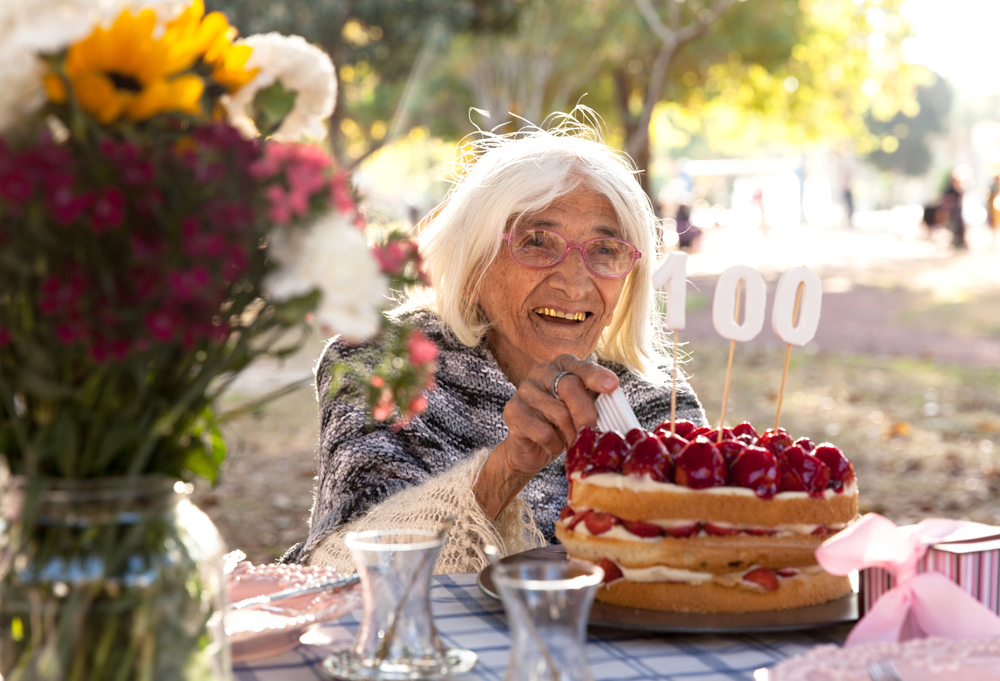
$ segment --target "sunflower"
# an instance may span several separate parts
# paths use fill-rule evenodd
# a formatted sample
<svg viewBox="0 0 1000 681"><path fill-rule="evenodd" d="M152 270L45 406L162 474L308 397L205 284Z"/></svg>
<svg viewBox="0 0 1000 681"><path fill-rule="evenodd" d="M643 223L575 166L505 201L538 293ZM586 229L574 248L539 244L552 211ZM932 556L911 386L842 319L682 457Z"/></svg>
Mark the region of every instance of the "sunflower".
<svg viewBox="0 0 1000 681"><path fill-rule="evenodd" d="M242 69L250 52L231 45L231 37L235 32L221 13L214 12L205 17L203 0L195 0L189 8L159 31L155 14L149 9L134 15L126 9L109 29L99 27L88 37L70 47L64 65L65 75L82 109L95 115L102 124L110 123L124 116L132 120L144 120L163 112L178 111L198 115L202 113L201 101L206 89L204 80L193 72L201 61L212 70L212 78L227 90L235 90L256 74ZM67 84L54 74L49 74L45 83L50 100L60 104L68 99Z"/></svg>
<svg viewBox="0 0 1000 681"><path fill-rule="evenodd" d="M245 65L252 51L249 46L233 45L232 40L236 35L236 30L229 25L224 15L219 12L212 12L203 18L204 10L203 0L195 0L192 5L180 16L168 25L167 32L176 36L176 40L193 48L195 59L200 58L204 64L211 68L211 79L228 92L235 92L255 76L259 69L246 70Z"/></svg>

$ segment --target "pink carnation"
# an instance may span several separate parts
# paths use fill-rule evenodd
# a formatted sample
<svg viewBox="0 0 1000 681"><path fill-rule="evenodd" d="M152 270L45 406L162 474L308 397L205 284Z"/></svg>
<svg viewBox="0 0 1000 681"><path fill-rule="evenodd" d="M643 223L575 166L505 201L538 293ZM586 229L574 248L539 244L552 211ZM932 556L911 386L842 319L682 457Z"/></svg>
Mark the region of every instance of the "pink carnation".
<svg viewBox="0 0 1000 681"><path fill-rule="evenodd" d="M410 258L413 247L410 242L396 241L391 241L384 245L373 249L374 254L379 263L381 270L385 273L391 275L399 275Z"/></svg>
<svg viewBox="0 0 1000 681"><path fill-rule="evenodd" d="M438 355L438 349L435 343L431 341L418 329L412 332L407 339L406 344L408 354L412 363L419 366L435 361Z"/></svg>
<svg viewBox="0 0 1000 681"><path fill-rule="evenodd" d="M342 213L352 213L355 209L355 203L348 186L348 174L344 171L338 171L333 176L330 183L331 201L335 208Z"/></svg>

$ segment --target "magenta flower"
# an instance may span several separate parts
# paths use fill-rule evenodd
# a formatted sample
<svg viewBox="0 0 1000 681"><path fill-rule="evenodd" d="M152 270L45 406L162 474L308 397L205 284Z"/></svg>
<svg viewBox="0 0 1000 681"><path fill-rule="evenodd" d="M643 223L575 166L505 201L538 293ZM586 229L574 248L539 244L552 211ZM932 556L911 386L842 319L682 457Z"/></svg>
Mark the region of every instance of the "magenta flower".
<svg viewBox="0 0 1000 681"><path fill-rule="evenodd" d="M198 265L185 270L174 270L167 273L167 280L174 295L183 300L189 300L197 298L204 293L210 282L209 272L202 266Z"/></svg>
<svg viewBox="0 0 1000 681"><path fill-rule="evenodd" d="M57 338L65 345L71 345L84 340L89 336L89 330L83 322L78 318L72 318L64 322L54 325L54 331Z"/></svg>
<svg viewBox="0 0 1000 681"><path fill-rule="evenodd" d="M50 212L57 222L63 225L68 225L76 221L91 203L91 196L89 192L77 193L74 188L75 179L72 175L52 173L45 180L47 206Z"/></svg>
<svg viewBox="0 0 1000 681"><path fill-rule="evenodd" d="M134 260L141 261L155 260L161 257L166 251L166 243L162 238L154 234L147 234L135 232L130 234L130 242L133 258Z"/></svg>
<svg viewBox="0 0 1000 681"><path fill-rule="evenodd" d="M251 206L235 201L212 201L205 209L206 222L211 225L223 231L241 233L252 227L254 216Z"/></svg>
<svg viewBox="0 0 1000 681"><path fill-rule="evenodd" d="M91 227L95 233L102 233L121 226L125 215L125 194L116 187L109 187L95 197L91 210Z"/></svg>
<svg viewBox="0 0 1000 681"><path fill-rule="evenodd" d="M169 341L174 335L179 323L176 313L167 309L159 309L151 312L146 315L144 320L146 328L153 337L161 341Z"/></svg>
<svg viewBox="0 0 1000 681"><path fill-rule="evenodd" d="M90 348L91 357L98 363L103 363L109 360L114 359L121 361L125 359L129 352L129 345L128 341L123 339L111 340L103 336L98 335L94 340Z"/></svg>
<svg viewBox="0 0 1000 681"><path fill-rule="evenodd" d="M191 258L207 257L215 259L221 256L225 247L225 243L222 237L218 235L204 232L201 221L197 217L189 216L183 220L181 227L182 246L186 255Z"/></svg>
<svg viewBox="0 0 1000 681"><path fill-rule="evenodd" d="M16 205L20 205L29 200L32 196L34 192L34 187L30 177L24 170L15 168L4 172L0 176L0 196Z"/></svg>
<svg viewBox="0 0 1000 681"><path fill-rule="evenodd" d="M50 275L43 280L38 299L38 308L44 315L50 315L60 312L76 312L76 307L86 289L86 282L80 274L71 274L68 279L64 280L54 275Z"/></svg>

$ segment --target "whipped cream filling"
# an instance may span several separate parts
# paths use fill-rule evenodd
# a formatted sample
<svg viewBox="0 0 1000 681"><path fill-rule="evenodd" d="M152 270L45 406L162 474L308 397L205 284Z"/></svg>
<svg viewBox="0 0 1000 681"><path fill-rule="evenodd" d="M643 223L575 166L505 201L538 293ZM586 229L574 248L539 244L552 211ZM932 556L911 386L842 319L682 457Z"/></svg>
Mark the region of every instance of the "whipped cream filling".
<svg viewBox="0 0 1000 681"><path fill-rule="evenodd" d="M659 565L643 568L629 568L618 565L624 577L627 581L643 583L666 582L680 582L692 584L699 584L713 581L724 585L733 586L738 584L754 588L763 589L755 583L744 580L744 576L760 566L753 566L743 571L718 575L708 572L699 572ZM810 576L823 573L823 569L818 565L801 568L796 568L797 574L790 576L777 575L779 579L792 579L802 576Z"/></svg>
<svg viewBox="0 0 1000 681"><path fill-rule="evenodd" d="M585 522L580 522L573 528L573 532L582 536L596 536L627 541L637 541L651 543L655 543L662 540L663 536L647 537L640 537L630 532L621 525L615 525L609 530L599 535L595 535L589 531Z"/></svg>
<svg viewBox="0 0 1000 681"><path fill-rule="evenodd" d="M684 494L708 494L722 496L757 496L755 492L748 488L729 486L700 489L692 489L674 483L654 481L648 474L642 477L628 476L617 473L596 473L584 477L580 471L574 471L571 476L571 480L602 487L634 492L657 492L668 491ZM856 481L853 481L840 492L827 488L824 492L824 499L830 499L842 494L852 496L857 490ZM793 491L784 491L777 494L772 498L778 500L811 498L807 492Z"/></svg>
<svg viewBox="0 0 1000 681"><path fill-rule="evenodd" d="M803 536L812 535L816 530L825 526L821 524L781 524L771 527L735 524L713 521L711 524L723 529L731 529L739 532L760 531L775 532L764 536L776 537ZM616 523L609 531L596 535L590 532L585 522L581 520L573 528L573 532L582 536L596 536L617 539L626 541L657 542L663 540L662 536L646 537L638 536L629 531L622 525ZM687 527L701 521L673 519L669 520L647 520L643 522L665 528ZM830 534L838 532L846 527L846 523L825 525ZM701 528L698 533L691 536L723 536L713 534ZM564 525L573 521L572 517L560 522ZM585 513L588 509L580 509L577 513Z"/></svg>

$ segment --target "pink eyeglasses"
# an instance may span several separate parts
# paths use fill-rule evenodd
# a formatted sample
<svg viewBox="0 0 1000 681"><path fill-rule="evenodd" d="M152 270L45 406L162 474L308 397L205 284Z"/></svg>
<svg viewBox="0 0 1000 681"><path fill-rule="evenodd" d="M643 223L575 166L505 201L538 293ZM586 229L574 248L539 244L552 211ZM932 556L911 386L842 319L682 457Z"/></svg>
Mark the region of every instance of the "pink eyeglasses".
<svg viewBox="0 0 1000 681"><path fill-rule="evenodd" d="M587 269L596 276L611 278L618 278L628 274L641 254L634 245L626 241L611 237L599 237L580 243L571 242L557 232L538 228L526 228L503 234L503 239L508 242L511 257L516 262L526 267L540 269L554 266L564 259L572 248L580 251Z"/></svg>

